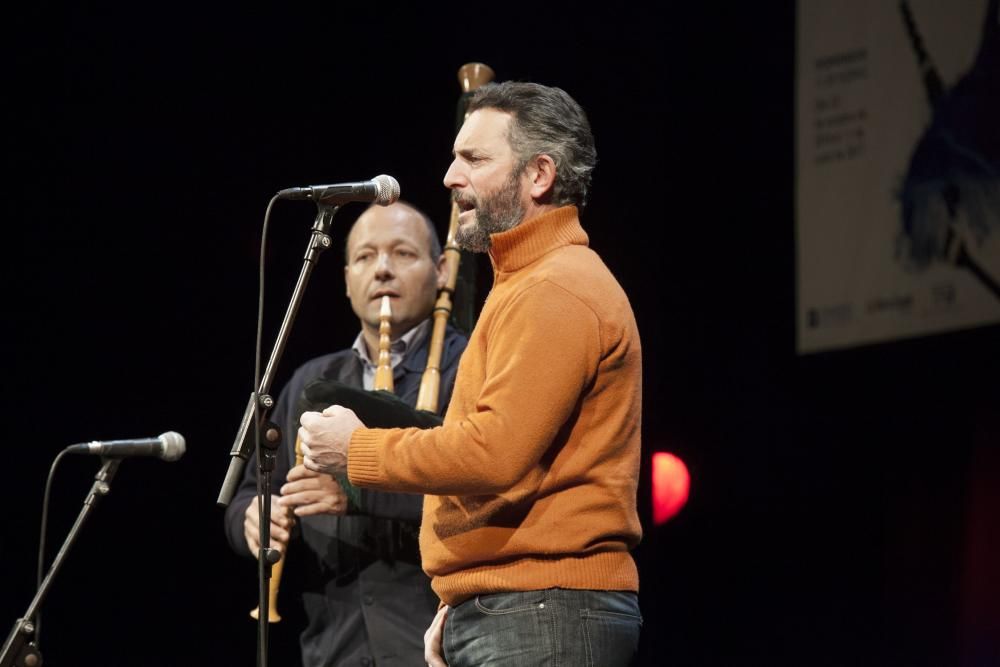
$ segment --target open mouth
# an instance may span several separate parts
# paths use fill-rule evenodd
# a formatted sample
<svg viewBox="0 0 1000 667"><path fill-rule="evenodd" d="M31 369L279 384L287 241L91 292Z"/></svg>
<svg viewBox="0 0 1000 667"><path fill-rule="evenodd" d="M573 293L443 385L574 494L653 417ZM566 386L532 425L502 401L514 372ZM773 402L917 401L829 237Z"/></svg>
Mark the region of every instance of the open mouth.
<svg viewBox="0 0 1000 667"><path fill-rule="evenodd" d="M457 206L462 213L475 209L475 204L473 200L467 199L456 199L455 202Z"/></svg>
<svg viewBox="0 0 1000 667"><path fill-rule="evenodd" d="M375 291L370 298L372 300L376 300L380 299L384 296L388 296L391 298L399 298L399 293L393 290L384 289L380 289Z"/></svg>

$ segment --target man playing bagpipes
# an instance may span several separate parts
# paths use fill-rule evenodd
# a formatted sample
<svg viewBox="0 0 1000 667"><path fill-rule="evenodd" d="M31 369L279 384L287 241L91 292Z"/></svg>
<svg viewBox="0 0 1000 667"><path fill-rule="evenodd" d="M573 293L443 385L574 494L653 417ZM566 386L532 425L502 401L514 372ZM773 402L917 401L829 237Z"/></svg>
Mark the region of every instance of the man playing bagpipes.
<svg viewBox="0 0 1000 667"><path fill-rule="evenodd" d="M444 179L461 209L457 239L461 247L490 254L495 281L469 340L443 426L434 429L370 428L352 410L339 405L302 414L299 434L307 469L347 475L352 483L363 488L426 493L420 535L422 562L443 605L425 637L425 662L435 667L523 666L548 664L626 666L636 653L640 626L637 569L629 551L641 538L636 499L640 459L641 349L630 301L588 242L577 213L585 202L597 154L589 124L581 107L562 90L525 82L483 86L472 96L468 116L454 143L454 159Z"/></svg>
<svg viewBox="0 0 1000 667"><path fill-rule="evenodd" d="M434 617L438 602L421 567L417 541L422 505L421 495L350 489L329 474L313 472L296 462L295 441L301 411L328 406L324 393L374 389L377 371L386 370L397 399L409 406L415 405L427 362L432 323L430 316L439 290L447 281L446 263L434 226L424 214L403 202L386 207L372 206L359 217L347 237L344 275L350 303L362 326L352 348L316 358L301 366L281 392L272 416L284 438L273 473L271 527L272 546L285 553L296 523L298 536L289 549L284 588L294 584L304 605L307 624L300 637L304 665L411 665L423 663L423 632ZM241 554L254 555L260 550L255 458L252 460L226 513L227 536L232 547ZM439 361L441 413L450 398L459 358L466 344L465 336L449 326L445 330ZM384 368L376 368L380 353L385 359ZM392 313L383 317L383 301Z"/></svg>

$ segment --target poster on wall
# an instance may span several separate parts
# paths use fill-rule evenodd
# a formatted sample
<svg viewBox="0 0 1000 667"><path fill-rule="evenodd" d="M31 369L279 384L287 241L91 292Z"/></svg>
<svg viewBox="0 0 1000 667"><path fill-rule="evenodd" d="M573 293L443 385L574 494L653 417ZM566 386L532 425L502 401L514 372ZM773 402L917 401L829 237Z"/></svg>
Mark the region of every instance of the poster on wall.
<svg viewBox="0 0 1000 667"><path fill-rule="evenodd" d="M797 6L796 123L797 348L805 354L1000 323L1000 0L968 0L954 4L931 0L800 0Z"/></svg>

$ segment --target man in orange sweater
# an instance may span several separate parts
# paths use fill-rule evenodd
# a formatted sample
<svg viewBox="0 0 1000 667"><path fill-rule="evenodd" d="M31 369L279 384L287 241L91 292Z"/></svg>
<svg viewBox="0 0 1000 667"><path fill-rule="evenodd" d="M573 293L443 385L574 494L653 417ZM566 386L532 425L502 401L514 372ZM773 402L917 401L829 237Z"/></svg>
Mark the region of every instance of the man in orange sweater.
<svg viewBox="0 0 1000 667"><path fill-rule="evenodd" d="M455 140L454 159L444 179L461 209L458 243L469 250L490 253L495 282L460 363L453 396L442 427L431 429L367 429L350 410L339 406L302 416L300 433L307 468L328 473L347 471L352 483L368 488L426 494L420 538L422 564L443 604L425 639L425 657L430 665L574 665L627 665L635 654L641 621L637 599L638 573L629 551L641 538L635 498L640 459L641 349L634 317L625 293L599 257L590 249L577 212L585 203L596 153L585 112L564 91L535 84L509 82L480 88L469 105L470 114Z"/></svg>

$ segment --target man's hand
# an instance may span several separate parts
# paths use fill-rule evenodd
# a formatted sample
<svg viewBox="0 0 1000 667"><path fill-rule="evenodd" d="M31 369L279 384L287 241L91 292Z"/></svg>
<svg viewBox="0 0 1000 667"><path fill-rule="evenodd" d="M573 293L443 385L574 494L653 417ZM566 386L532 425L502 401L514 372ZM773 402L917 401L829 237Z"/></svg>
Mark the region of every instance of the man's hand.
<svg viewBox="0 0 1000 667"><path fill-rule="evenodd" d="M443 631L449 607L445 605L440 608L430 626L425 633L424 638L424 658L427 663L428 667L448 667L443 655L444 653L442 645Z"/></svg>
<svg viewBox="0 0 1000 667"><path fill-rule="evenodd" d="M351 437L355 429L364 426L353 411L338 405L329 407L321 413L313 412L304 412L300 419L301 426L298 433L302 448L304 465L309 470L330 475L345 472L347 465L347 454Z"/></svg>
<svg viewBox="0 0 1000 667"><path fill-rule="evenodd" d="M288 543L293 522L289 516L287 509L280 504L281 499L273 494L271 500L270 529L271 547L283 554ZM255 558L259 558L260 546L260 520L258 508L259 498L255 497L249 502L244 515L244 535L248 547Z"/></svg>
<svg viewBox="0 0 1000 667"><path fill-rule="evenodd" d="M338 482L328 474L314 472L302 465L291 468L287 476L287 482L281 488L281 496L278 502L286 511L290 510L299 517L323 514L345 515L348 505L348 497Z"/></svg>

